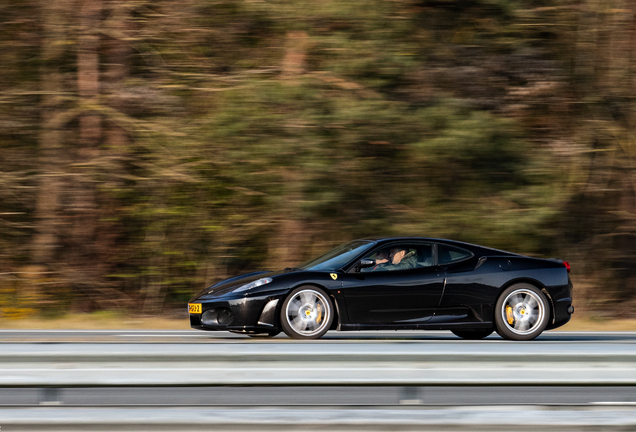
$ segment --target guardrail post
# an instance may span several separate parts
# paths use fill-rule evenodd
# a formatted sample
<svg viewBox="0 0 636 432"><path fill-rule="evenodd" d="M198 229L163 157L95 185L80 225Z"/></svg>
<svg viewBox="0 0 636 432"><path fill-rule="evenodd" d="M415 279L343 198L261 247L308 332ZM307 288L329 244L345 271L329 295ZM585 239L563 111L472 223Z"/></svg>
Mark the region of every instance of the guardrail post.
<svg viewBox="0 0 636 432"><path fill-rule="evenodd" d="M40 389L39 394L39 405L61 405L61 389L56 387L45 387Z"/></svg>
<svg viewBox="0 0 636 432"><path fill-rule="evenodd" d="M414 405L421 404L422 401L419 397L419 392L418 387L414 386L404 386L400 388L399 401L400 404L409 404Z"/></svg>

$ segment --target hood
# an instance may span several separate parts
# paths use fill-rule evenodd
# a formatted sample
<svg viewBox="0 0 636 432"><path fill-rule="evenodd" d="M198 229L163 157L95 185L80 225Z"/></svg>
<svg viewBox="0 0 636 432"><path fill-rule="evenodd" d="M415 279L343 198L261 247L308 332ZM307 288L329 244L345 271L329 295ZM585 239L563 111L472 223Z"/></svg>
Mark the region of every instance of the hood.
<svg viewBox="0 0 636 432"><path fill-rule="evenodd" d="M261 271L253 272L230 278L221 281L204 289L195 295L190 301L191 302L205 298L214 298L228 293L239 287L264 277L270 277L276 279L276 277L281 275L298 272L304 272L305 270L297 268L285 268L284 270L272 271Z"/></svg>
<svg viewBox="0 0 636 432"><path fill-rule="evenodd" d="M257 271L241 275L226 279L204 289L194 296L191 301L193 301L202 297L210 295L217 296L228 292L238 287L263 277L262 275L269 274L277 274L277 272L267 271Z"/></svg>

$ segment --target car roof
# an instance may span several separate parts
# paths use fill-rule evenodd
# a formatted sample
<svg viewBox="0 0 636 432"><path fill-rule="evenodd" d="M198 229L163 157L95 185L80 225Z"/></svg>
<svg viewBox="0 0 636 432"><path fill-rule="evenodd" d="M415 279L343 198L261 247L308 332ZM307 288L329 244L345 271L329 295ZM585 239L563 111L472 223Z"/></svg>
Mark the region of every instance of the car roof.
<svg viewBox="0 0 636 432"><path fill-rule="evenodd" d="M475 251L476 249L480 250L482 255L490 254L491 255L520 255L520 254L488 247L455 240L437 238L427 237L401 236L382 237L376 236L378 237L366 237L358 240L365 240L377 242L379 244L397 241L424 241L442 243L451 244L466 248Z"/></svg>

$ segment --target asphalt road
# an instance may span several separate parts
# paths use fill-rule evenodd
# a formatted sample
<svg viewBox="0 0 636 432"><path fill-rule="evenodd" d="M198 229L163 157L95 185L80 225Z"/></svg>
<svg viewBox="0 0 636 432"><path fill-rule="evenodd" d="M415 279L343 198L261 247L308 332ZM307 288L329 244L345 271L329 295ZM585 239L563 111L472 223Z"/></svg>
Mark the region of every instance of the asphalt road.
<svg viewBox="0 0 636 432"><path fill-rule="evenodd" d="M168 343L172 344L229 343L251 344L260 343L289 343L298 344L343 343L347 344L364 343L386 343L407 342L436 343L440 342L466 344L470 342L458 338L449 331L393 331L329 332L319 340L301 342L288 339L283 333L271 339L254 338L227 332L206 332L194 330L0 330L0 343L32 343L37 342L48 343L59 342L98 343ZM527 343L535 344L576 343L597 345L636 344L636 332L583 332L547 331L535 340ZM495 333L479 343L483 344L498 343L519 343L505 341Z"/></svg>

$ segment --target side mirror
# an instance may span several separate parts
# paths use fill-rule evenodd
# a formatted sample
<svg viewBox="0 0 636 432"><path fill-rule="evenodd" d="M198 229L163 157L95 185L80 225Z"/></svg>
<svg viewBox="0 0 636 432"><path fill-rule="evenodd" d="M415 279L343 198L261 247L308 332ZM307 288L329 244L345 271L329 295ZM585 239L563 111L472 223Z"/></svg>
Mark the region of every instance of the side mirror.
<svg viewBox="0 0 636 432"><path fill-rule="evenodd" d="M362 259L360 262L359 267L362 268L367 268L372 267L376 265L376 261L372 259Z"/></svg>

